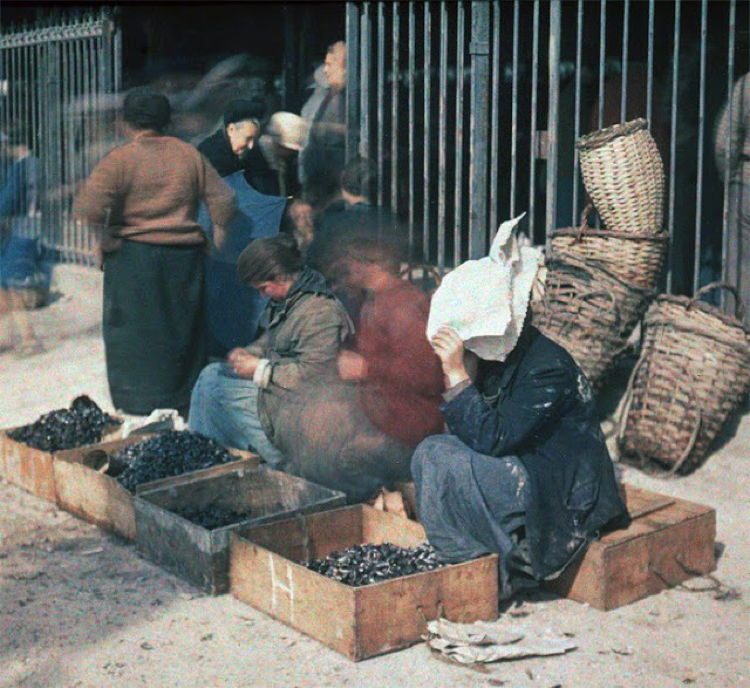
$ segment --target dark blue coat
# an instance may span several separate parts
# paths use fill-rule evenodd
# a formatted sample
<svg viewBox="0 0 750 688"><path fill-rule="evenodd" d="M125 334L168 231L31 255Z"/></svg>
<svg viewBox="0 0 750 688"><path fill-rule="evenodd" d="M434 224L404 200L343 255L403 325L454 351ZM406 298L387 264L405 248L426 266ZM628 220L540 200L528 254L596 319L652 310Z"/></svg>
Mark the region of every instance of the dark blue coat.
<svg viewBox="0 0 750 688"><path fill-rule="evenodd" d="M581 549L607 525L627 521L627 513L616 483L613 467L594 409L589 383L569 354L532 327L527 327L513 352L505 363L481 361L476 382L445 404L443 411L449 430L473 450L491 456L517 455L529 474L531 494L526 516L526 532L534 575L539 579L552 577L561 571Z"/></svg>

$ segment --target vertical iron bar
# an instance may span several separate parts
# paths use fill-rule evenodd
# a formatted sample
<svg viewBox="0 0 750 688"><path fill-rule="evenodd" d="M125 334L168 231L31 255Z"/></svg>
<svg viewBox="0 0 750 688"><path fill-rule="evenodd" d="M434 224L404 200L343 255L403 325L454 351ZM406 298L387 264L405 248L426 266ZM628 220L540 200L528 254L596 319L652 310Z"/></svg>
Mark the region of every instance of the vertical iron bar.
<svg viewBox="0 0 750 688"><path fill-rule="evenodd" d="M384 140L385 130L384 122L385 80L385 4L380 1L377 6L377 123L376 127L377 131L377 200L378 206L382 206L384 202L384 150L385 144Z"/></svg>
<svg viewBox="0 0 750 688"><path fill-rule="evenodd" d="M116 95L120 93L122 86L121 87L122 77L122 31L120 26L116 22L114 29L113 67L114 71L114 94Z"/></svg>
<svg viewBox="0 0 750 688"><path fill-rule="evenodd" d="M488 97L489 81L489 27L490 23L489 4L474 2L471 6L471 96L470 127L469 232L469 258L476 259L485 255L487 232L487 172L488 154L486 142L486 135L489 117Z"/></svg>
<svg viewBox="0 0 750 688"><path fill-rule="evenodd" d="M5 46L5 41L0 40L0 79L4 84L9 85L9 80L6 68L7 63L6 58L7 49ZM2 109L0 107L0 127L2 127L2 131L7 131L8 127L7 124L8 114L7 110L8 104L8 96L6 91ZM6 183L8 172L6 158L3 157L0 161L2 178L2 183ZM5 87L9 90L9 86Z"/></svg>
<svg viewBox="0 0 750 688"><path fill-rule="evenodd" d="M400 78L399 68L400 30L400 7L398 2L394 2L392 6L392 41L391 72L392 76L391 87L391 194L390 205L394 215L398 215L399 186L398 147L399 139L398 134L400 129L398 119L399 107L398 109Z"/></svg>
<svg viewBox="0 0 750 688"><path fill-rule="evenodd" d="M558 144L560 74L561 26L561 0L551 0L550 9L549 54L549 81L547 157L547 171L545 241L548 245L550 234L555 226L557 211Z"/></svg>
<svg viewBox="0 0 750 688"><path fill-rule="evenodd" d="M360 42L361 48L360 81L361 95L360 106L360 155L371 160L370 129L370 61L371 51L370 28L370 3L366 2L362 5L361 20L361 38Z"/></svg>
<svg viewBox="0 0 750 688"><path fill-rule="evenodd" d="M63 243L68 247L77 247L76 238L71 230L72 226L69 213L68 192L71 188L70 183L71 178L70 169L72 138L69 129L69 120L68 111L71 100L70 95L70 83L68 76L70 65L69 53L70 41L64 39L61 43L61 76L62 88L61 111L61 126L59 130L62 148L62 152L64 157L61 176L61 188L66 190L61 195L61 205L65 204L60 211L64 213L63 230ZM71 253L75 258L75 252Z"/></svg>
<svg viewBox="0 0 750 688"><path fill-rule="evenodd" d="M675 0L674 30L672 62L671 117L670 140L669 204L668 215L669 246L667 268L667 292L672 293L673 267L672 262L674 255L673 249L674 229L675 190L676 172L676 152L678 96L678 85L680 54L680 42L681 0Z"/></svg>
<svg viewBox="0 0 750 688"><path fill-rule="evenodd" d="M448 47L448 16L446 0L441 0L440 7L440 32L439 99L438 146L438 218L437 222L438 242L438 252L437 261L440 274L443 274L445 267L446 213L446 200L447 182L446 178L447 108L447 69Z"/></svg>
<svg viewBox="0 0 750 688"><path fill-rule="evenodd" d="M347 2L346 9L346 28L347 62L348 66L347 73L346 102L346 156L347 162L355 157L358 151L360 116L359 108L360 88L360 47L359 43L360 33L360 18L359 5L355 2Z"/></svg>
<svg viewBox="0 0 750 688"><path fill-rule="evenodd" d="M535 241L535 192L536 160L538 149L537 119L539 44L539 0L534 0L533 17L532 75L530 125L530 155L529 178L529 224L530 238Z"/></svg>
<svg viewBox="0 0 750 688"><path fill-rule="evenodd" d="M727 159L731 154L733 111L734 63L736 20L736 0L730 0L729 23L729 35L727 77L727 91L728 95L727 116L728 123L725 143ZM727 236L728 230L738 232L740 227L728 228L729 213L730 185L731 169L727 166L724 181L724 191L722 229L722 281L727 281L729 272L728 257L728 245ZM734 259L739 268L739 250ZM734 269L732 273L739 274ZM739 215L739 207L736 214ZM740 286L736 284L732 286Z"/></svg>
<svg viewBox="0 0 750 688"><path fill-rule="evenodd" d="M606 0L601 0L600 5L600 22L599 51L598 109L598 117L597 124L599 129L603 128L604 106L605 76L606 44Z"/></svg>
<svg viewBox="0 0 750 688"><path fill-rule="evenodd" d="M454 255L453 265L457 266L461 261L461 245L462 227L464 215L463 210L463 182L464 178L463 161L464 140L463 135L464 107L464 63L465 41L465 6L463 0L459 0L457 8L457 35L456 78L456 133L455 178L455 190Z"/></svg>
<svg viewBox="0 0 750 688"><path fill-rule="evenodd" d="M409 211L408 227L409 261L413 259L415 216L415 198L416 192L415 159L416 155L415 144L415 125L416 107L415 96L416 76L415 72L416 30L415 7L414 3L409 2L407 6L408 10L408 34L409 38L408 63L408 104L409 122L408 126L409 152L408 158L409 164L409 178L408 193Z"/></svg>
<svg viewBox="0 0 750 688"><path fill-rule="evenodd" d="M578 199L579 185L579 173L578 169L579 161L579 153L576 144L581 134L581 87L582 77L581 73L582 67L582 44L584 13L584 7L583 0L578 0L577 13L576 44L575 104L574 120L573 165L573 192L571 226L576 226L578 221L578 211L579 203Z"/></svg>
<svg viewBox="0 0 750 688"><path fill-rule="evenodd" d="M424 115L423 138L423 172L424 176L423 195L423 226L422 230L423 252L423 258L424 262L430 262L429 251L430 246L429 237L430 203L430 144L431 138L430 134L431 68L431 9L429 3L424 3L424 90L423 107Z"/></svg>
<svg viewBox="0 0 750 688"><path fill-rule="evenodd" d="M30 49L27 43L22 49L22 53L24 90L24 127L26 143L36 158L36 149L33 138L33 99L31 98L30 85L32 83L30 65ZM34 216L27 218L26 233L36 239L36 206L33 209Z"/></svg>
<svg viewBox="0 0 750 688"><path fill-rule="evenodd" d="M623 33L621 76L621 88L620 121L625 122L627 118L627 101L628 79L629 40L629 26L630 0L624 0Z"/></svg>
<svg viewBox="0 0 750 688"><path fill-rule="evenodd" d="M701 23L700 83L699 104L699 123L697 161L696 210L694 259L693 288L694 293L700 288L700 281L702 213L703 174L704 154L705 112L705 101L706 91L705 87L706 71L707 26L708 12L708 0L702 0Z"/></svg>
<svg viewBox="0 0 750 688"><path fill-rule="evenodd" d="M652 126L653 102L653 83L654 61L654 35L655 13L655 0L649 0L649 15L648 38L647 76L647 117L650 129Z"/></svg>
<svg viewBox="0 0 750 688"><path fill-rule="evenodd" d="M519 4L520 0L514 0L513 27L513 46L512 69L512 102L511 125L511 169L510 192L510 213L511 217L515 217L516 197L517 161L518 115L518 63L519 41Z"/></svg>
<svg viewBox="0 0 750 688"><path fill-rule="evenodd" d="M498 224L498 204L499 198L498 187L499 145L499 119L500 97L500 39L501 3L496 0L492 4L492 23L493 27L492 42L492 78L491 121L490 169L489 230L491 235L496 231Z"/></svg>

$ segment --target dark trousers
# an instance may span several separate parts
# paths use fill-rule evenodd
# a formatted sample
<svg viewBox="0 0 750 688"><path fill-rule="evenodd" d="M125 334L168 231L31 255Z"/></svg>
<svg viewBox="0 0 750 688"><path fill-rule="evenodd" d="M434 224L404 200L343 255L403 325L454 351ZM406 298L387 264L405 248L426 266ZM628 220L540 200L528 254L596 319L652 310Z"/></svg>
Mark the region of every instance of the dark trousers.
<svg viewBox="0 0 750 688"><path fill-rule="evenodd" d="M205 256L202 245L182 246L156 245L126 240L119 250L105 255L104 278L103 331L109 388L115 407L127 413L145 415L158 408L175 408L185 415L189 407L191 390L206 361L203 289L204 291Z"/></svg>

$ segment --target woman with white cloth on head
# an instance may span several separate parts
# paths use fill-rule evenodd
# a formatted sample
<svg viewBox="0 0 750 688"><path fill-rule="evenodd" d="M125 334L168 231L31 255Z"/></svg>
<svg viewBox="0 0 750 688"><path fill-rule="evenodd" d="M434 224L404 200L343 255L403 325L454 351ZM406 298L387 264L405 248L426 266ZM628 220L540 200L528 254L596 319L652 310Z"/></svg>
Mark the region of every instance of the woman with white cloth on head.
<svg viewBox="0 0 750 688"><path fill-rule="evenodd" d="M411 468L416 485L418 514L430 541L443 559L454 563L493 552L500 554L501 593L505 598L521 587L558 576L604 527L627 522L627 511L619 493L611 460L596 417L589 382L570 355L531 325L526 311L538 261L524 259L511 239L507 250L497 251L492 264L473 260L450 273L434 297L428 330L433 347L441 361L447 389L442 410L449 434L429 436L415 449ZM463 337L447 323L462 330L457 311L450 318L449 309L472 308L460 297L461 287L471 282L472 271L495 270L504 286L497 309L507 314L504 335ZM467 354L465 344L480 351L482 359ZM486 321L487 303L482 314Z"/></svg>

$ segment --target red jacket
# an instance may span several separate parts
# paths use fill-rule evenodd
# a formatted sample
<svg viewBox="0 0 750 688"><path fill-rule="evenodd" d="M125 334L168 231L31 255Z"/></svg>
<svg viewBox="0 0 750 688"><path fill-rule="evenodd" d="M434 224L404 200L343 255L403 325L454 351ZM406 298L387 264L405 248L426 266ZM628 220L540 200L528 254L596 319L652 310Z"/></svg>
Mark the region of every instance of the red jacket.
<svg viewBox="0 0 750 688"><path fill-rule="evenodd" d="M360 402L370 421L383 432L411 446L415 446L428 435L442 433L444 423L440 408L444 387L441 363L426 338L426 326L429 310L429 300L417 287L402 281L397 287L369 297L362 310L360 331L357 338L357 350L367 361L368 377L361 385Z"/></svg>

